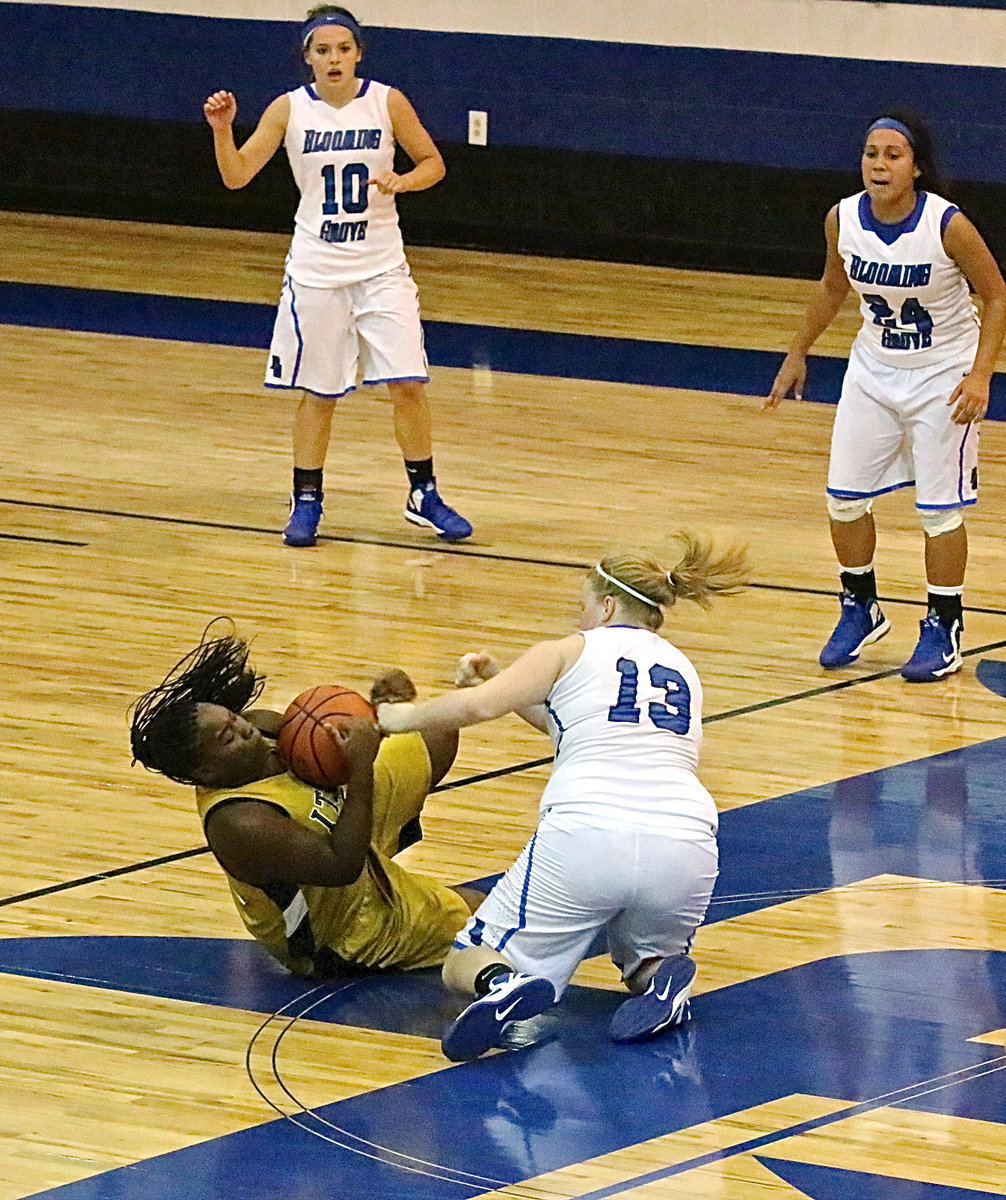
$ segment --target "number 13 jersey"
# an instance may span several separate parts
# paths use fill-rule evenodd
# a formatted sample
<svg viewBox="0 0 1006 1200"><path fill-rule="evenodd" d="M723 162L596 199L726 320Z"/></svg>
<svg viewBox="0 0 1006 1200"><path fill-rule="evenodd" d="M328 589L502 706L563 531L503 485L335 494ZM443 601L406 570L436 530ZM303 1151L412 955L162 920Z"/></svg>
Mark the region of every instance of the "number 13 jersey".
<svg viewBox="0 0 1006 1200"><path fill-rule="evenodd" d="M943 232L958 208L935 194L920 191L913 212L898 224L885 224L875 219L866 191L838 202L838 246L851 286L860 294L863 323L856 341L868 355L888 365L904 367L925 366L966 356L976 348L979 330L978 319L964 274L943 247Z"/></svg>
<svg viewBox="0 0 1006 1200"><path fill-rule="evenodd" d="M301 194L286 270L294 282L311 287L338 288L368 279L406 263L394 195L384 195L368 181L380 173L393 169L395 145L388 105L389 86L363 79L357 97L340 109L321 99L309 84L289 93L290 113L284 143L294 178Z"/></svg>
<svg viewBox="0 0 1006 1200"><path fill-rule="evenodd" d="M654 632L629 626L605 626L582 633L585 645L580 657L555 683L546 702L550 733L556 745L556 763L541 800L541 811L553 825L640 826L687 839L704 840L716 831L717 817L713 801L696 776L702 733L702 688L696 671L684 654Z"/></svg>

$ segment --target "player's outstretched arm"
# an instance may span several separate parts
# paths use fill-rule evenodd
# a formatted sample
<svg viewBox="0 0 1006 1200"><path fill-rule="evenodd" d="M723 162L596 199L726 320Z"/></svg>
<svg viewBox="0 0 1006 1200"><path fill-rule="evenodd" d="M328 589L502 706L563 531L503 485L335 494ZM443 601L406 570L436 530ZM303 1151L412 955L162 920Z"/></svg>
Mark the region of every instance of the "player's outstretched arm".
<svg viewBox="0 0 1006 1200"><path fill-rule="evenodd" d="M459 661L455 675L455 687L473 687L498 675L502 668L494 656L485 651L467 652ZM537 703L514 711L530 725L541 732L548 732L547 711L544 703Z"/></svg>
<svg viewBox="0 0 1006 1200"><path fill-rule="evenodd" d="M289 96L283 95L272 101L263 114L256 129L240 149L236 145L233 133L233 123L237 113L237 101L231 92L219 91L209 96L204 105L204 114L213 131L215 156L222 179L226 187L233 190L245 186L265 165L273 156L284 138L289 118Z"/></svg>
<svg viewBox="0 0 1006 1200"><path fill-rule="evenodd" d="M763 401L762 410L777 407L790 392L798 399L802 399L806 378L806 357L812 345L836 316L850 288L843 261L838 251L838 214L836 205L828 214L825 221L827 253L823 275L812 295L799 329L777 374L768 397Z"/></svg>
<svg viewBox="0 0 1006 1200"><path fill-rule="evenodd" d="M460 728L486 721L510 712L522 713L536 705L543 704L559 676L579 657L583 647L583 636L576 634L559 640L539 643L520 656L513 664L485 682L415 704L381 705L378 710L379 724L384 732L400 732L440 727Z"/></svg>

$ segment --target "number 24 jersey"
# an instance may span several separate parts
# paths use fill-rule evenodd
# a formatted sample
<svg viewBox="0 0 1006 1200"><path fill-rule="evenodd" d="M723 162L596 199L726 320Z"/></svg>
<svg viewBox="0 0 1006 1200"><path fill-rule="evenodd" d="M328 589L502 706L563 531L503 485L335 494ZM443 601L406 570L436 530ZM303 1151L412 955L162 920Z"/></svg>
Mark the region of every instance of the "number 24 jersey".
<svg viewBox="0 0 1006 1200"><path fill-rule="evenodd" d="M876 220L866 191L841 200L838 207L838 246L850 283L860 296L863 323L856 340L861 349L887 366L918 367L965 357L977 346L979 324L965 275L943 247L943 232L958 208L933 193L919 192L913 213L893 226Z"/></svg>

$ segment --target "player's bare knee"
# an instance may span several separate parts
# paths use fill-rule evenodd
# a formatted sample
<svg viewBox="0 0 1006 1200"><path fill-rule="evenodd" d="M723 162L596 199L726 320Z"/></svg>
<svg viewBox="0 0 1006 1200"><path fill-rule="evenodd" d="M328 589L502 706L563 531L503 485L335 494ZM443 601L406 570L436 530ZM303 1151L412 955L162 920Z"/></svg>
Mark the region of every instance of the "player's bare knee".
<svg viewBox="0 0 1006 1200"><path fill-rule="evenodd" d="M838 497L827 494L827 510L830 518L836 522L849 523L859 520L872 512L872 498L846 498Z"/></svg>
<svg viewBox="0 0 1006 1200"><path fill-rule="evenodd" d="M394 405L410 405L423 402L425 395L425 384L420 381L409 380L405 381L396 381L388 383L388 391Z"/></svg>
<svg viewBox="0 0 1006 1200"><path fill-rule="evenodd" d="M919 517L927 538L935 538L955 531L963 525L963 513L960 507L948 509L918 509Z"/></svg>

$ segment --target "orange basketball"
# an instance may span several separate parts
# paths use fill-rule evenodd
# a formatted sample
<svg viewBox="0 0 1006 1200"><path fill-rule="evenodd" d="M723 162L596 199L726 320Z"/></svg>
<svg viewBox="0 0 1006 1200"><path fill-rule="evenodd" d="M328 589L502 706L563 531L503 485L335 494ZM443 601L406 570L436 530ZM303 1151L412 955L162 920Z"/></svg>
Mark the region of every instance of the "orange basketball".
<svg viewBox="0 0 1006 1200"><path fill-rule="evenodd" d="M324 789L330 789L346 782L348 772L339 741L332 731L345 716L362 716L374 721L376 715L373 706L359 693L342 687L320 684L304 692L295 698L286 710L277 738L277 746L290 771L305 782Z"/></svg>

